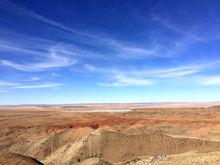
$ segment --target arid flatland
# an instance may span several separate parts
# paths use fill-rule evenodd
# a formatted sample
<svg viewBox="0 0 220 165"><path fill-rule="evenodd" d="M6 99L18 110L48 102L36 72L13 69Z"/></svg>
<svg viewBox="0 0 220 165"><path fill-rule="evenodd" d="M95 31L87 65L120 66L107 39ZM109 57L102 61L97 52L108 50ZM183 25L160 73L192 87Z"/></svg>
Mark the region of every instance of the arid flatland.
<svg viewBox="0 0 220 165"><path fill-rule="evenodd" d="M0 111L0 164L7 164L12 165L17 164L24 165L34 164L57 165L63 164L68 165L76 164L81 165L112 165L135 164L133 165L150 164L156 165L163 164L207 164L214 165L220 164L220 105L211 103L197 104L170 104L107 104L44 106L1 106Z"/></svg>

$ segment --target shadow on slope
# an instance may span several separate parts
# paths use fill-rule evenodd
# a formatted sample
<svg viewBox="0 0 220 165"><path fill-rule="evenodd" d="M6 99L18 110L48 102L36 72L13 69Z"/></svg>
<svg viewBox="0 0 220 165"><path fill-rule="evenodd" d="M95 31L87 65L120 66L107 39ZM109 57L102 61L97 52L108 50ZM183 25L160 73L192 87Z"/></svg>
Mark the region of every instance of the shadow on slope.
<svg viewBox="0 0 220 165"><path fill-rule="evenodd" d="M90 128L80 128L74 131L74 129L58 133L53 134L47 138L32 142L25 142L15 145L10 148L10 151L22 155L29 156L45 164L50 165L63 164L61 165L85 164L85 162L96 165L106 165L124 162L128 160L134 159L141 156L146 156L169 155L178 154L190 151L199 151L203 152L210 151L220 151L220 142L207 141L203 140L187 138L179 138L173 137L166 135L157 133L147 134L140 132L136 134L127 134L108 129L101 128L94 131ZM80 133L80 136L76 136Z"/></svg>

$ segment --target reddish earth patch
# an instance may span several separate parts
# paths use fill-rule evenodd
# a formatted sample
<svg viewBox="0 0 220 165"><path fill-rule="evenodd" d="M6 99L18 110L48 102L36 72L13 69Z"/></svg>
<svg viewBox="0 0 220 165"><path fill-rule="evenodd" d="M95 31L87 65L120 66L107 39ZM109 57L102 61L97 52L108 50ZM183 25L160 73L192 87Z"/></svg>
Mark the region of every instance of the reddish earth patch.
<svg viewBox="0 0 220 165"><path fill-rule="evenodd" d="M76 121L71 123L58 125L50 126L47 131L48 133L55 132L69 128L73 128L88 127L95 129L97 129L104 126L110 126L123 125L127 126L136 124L147 125L145 126L154 125L165 124L181 126L190 126L202 124L211 125L220 125L220 120L215 121L209 120L192 120L186 121L188 120L183 121L177 120L164 120L156 119L144 118L140 118L136 119L115 117L116 118L92 118L88 120L78 120Z"/></svg>

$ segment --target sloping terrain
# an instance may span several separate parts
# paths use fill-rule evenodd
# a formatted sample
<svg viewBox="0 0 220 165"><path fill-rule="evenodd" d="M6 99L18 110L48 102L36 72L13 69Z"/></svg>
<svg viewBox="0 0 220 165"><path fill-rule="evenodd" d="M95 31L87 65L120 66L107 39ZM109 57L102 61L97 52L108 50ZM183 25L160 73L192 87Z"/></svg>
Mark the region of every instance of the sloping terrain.
<svg viewBox="0 0 220 165"><path fill-rule="evenodd" d="M66 165L70 165L84 161L96 161L108 164L108 162L112 164L125 162L130 159L134 159L141 156L146 156L169 155L178 154L190 151L208 152L213 151L220 151L220 142L215 142L196 139L184 138L176 138L161 134L153 133L155 134L146 134L142 133L129 135L107 129L100 129L96 130L89 134L80 138L75 138L77 135L80 129L77 130L53 134L45 139L40 139L34 142L25 142L17 144L11 147L10 150L12 152L20 155L29 156L45 164L52 165L61 164Z"/></svg>
<svg viewBox="0 0 220 165"><path fill-rule="evenodd" d="M144 165L149 164L153 165L184 164L203 164L218 165L220 161L220 111L219 106L203 107L188 107L178 105L178 107L167 108L144 107L142 103L140 109L137 104L131 111L113 113L115 112L104 111L106 106L107 109L114 109L113 105L92 105L78 106L54 107L50 106L44 107L25 106L19 107L0 107L0 164L5 165L37 165L41 164L50 165L112 165ZM116 108L131 109L126 105L116 105Z"/></svg>

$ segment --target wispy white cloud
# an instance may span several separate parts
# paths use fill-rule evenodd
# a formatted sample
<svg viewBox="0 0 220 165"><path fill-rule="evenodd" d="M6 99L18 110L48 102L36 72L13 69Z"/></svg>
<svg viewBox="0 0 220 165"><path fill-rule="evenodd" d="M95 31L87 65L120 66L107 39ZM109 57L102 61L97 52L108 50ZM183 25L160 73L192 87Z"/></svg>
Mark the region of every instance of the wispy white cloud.
<svg viewBox="0 0 220 165"><path fill-rule="evenodd" d="M202 41L205 39L203 38L202 37L192 33L192 32L189 31L191 30L184 30L179 27L176 25L170 22L168 19L162 18L154 14L151 15L151 16L153 20L158 22L162 25L169 29L178 33L184 36L185 38L185 36L190 38L196 41Z"/></svg>
<svg viewBox="0 0 220 165"><path fill-rule="evenodd" d="M16 86L21 85L19 83L15 83L4 81L0 81L0 86Z"/></svg>
<svg viewBox="0 0 220 165"><path fill-rule="evenodd" d="M220 63L220 62L215 61L215 62L206 63L198 64L185 65L173 67L165 68L158 68L154 69L150 68L134 69L130 69L124 70L125 69L107 68L97 67L93 65L89 64L86 64L85 63L84 68L90 72L94 72L103 74L118 75L120 74L133 76L138 77L144 77L163 78L175 78L190 75L197 73L210 66L216 65L216 64Z"/></svg>
<svg viewBox="0 0 220 165"><path fill-rule="evenodd" d="M52 68L66 67L67 66L74 65L77 61L72 56L70 57L71 52L67 52L64 48L59 50L58 48L53 46L47 49L48 52L34 51L25 48L21 48L17 46L12 49L13 51L16 50L20 51L24 53L30 53L38 56L31 57L35 59L36 59L37 57L39 62L30 62L22 63L16 62L9 60L0 59L0 65L2 65L16 69L22 71L30 72L37 71L41 71ZM0 48L0 49L5 46L3 45L1 45ZM7 46L7 47L11 48L13 46ZM10 49L6 50L9 51L10 51Z"/></svg>
<svg viewBox="0 0 220 165"><path fill-rule="evenodd" d="M147 69L131 71L131 74L134 75L143 77L145 76L157 78L176 78L185 76L194 74L200 72L205 66L201 65L196 65L180 66L168 68L153 69Z"/></svg>
<svg viewBox="0 0 220 165"><path fill-rule="evenodd" d="M8 44L10 43L6 43L2 41L0 41L0 49L1 51L17 53L19 52L21 53L25 53L35 55L43 55L46 53L42 51L36 51L32 49L32 50L30 49L19 47L16 45L12 43Z"/></svg>
<svg viewBox="0 0 220 165"><path fill-rule="evenodd" d="M141 70L119 70L121 71L113 70L109 70L107 74L108 75L110 76L112 80L110 82L106 83L99 83L99 85L106 86L116 87L121 86L134 86L132 85L139 86L144 86L155 85L159 80L159 82L163 82L165 80L169 80L171 83L171 80L180 78L181 77L189 76L199 72L200 70L200 68L195 67L177 67L175 68L164 69L148 70L147 69ZM103 71L102 69L101 73Z"/></svg>
<svg viewBox="0 0 220 165"><path fill-rule="evenodd" d="M36 71L40 71L51 68L55 68L67 66L72 65L76 62L69 62L68 58L63 57L55 55L51 55L47 60L48 60L47 62L33 63L24 64L20 64L16 62L14 62L7 60L0 60L0 63L3 65L19 70L29 72Z"/></svg>
<svg viewBox="0 0 220 165"><path fill-rule="evenodd" d="M174 80L177 80L181 78L191 77L190 79L193 80L193 83L197 83L193 77L195 77L203 71L212 67L212 68L216 65L220 63L220 61L212 61L214 62L203 63L191 64L167 68L161 68L153 69L149 68L135 69L130 69L124 70L126 69L105 68L101 68L91 65L88 64L84 65L85 69L89 71L90 72L98 73L104 75L104 77L107 77L108 81L103 83L104 82L98 83L98 84L102 86L110 86L114 87L121 86L127 86L134 85L138 86L153 85L157 83L159 80L160 84L162 82L174 82ZM219 79L214 79L213 81L209 80L208 83L209 84L216 82Z"/></svg>
<svg viewBox="0 0 220 165"><path fill-rule="evenodd" d="M153 81L145 77L142 77L133 75L131 76L129 71L127 72L118 69L112 68L103 68L97 67L93 65L89 64L85 64L84 67L87 71L107 75L108 79L111 79L107 81L109 82L99 82L98 85L103 86L115 87L128 86L144 86L153 85L154 83Z"/></svg>
<svg viewBox="0 0 220 165"><path fill-rule="evenodd" d="M16 86L16 88L21 89L27 89L42 88L52 88L56 89L61 86L59 85L61 84L55 83L44 83L46 84L32 85L22 85Z"/></svg>
<svg viewBox="0 0 220 165"><path fill-rule="evenodd" d="M82 38L80 39L83 39L84 44L89 44L89 43L102 46L109 48L113 53L115 57L124 58L140 58L156 56L163 56L163 54L159 52L159 46L157 45L152 46L148 47L141 47L137 46L133 43L129 44L126 44L121 41L114 39L113 38L100 33L92 33L87 31L83 31L69 27L51 19L45 17L39 14L32 10L25 7L9 1L5 1L7 2L1 5L12 12L26 17L28 16L37 19L37 20L46 24L52 27L61 31L67 35L71 39L75 38L77 36Z"/></svg>
<svg viewBox="0 0 220 165"><path fill-rule="evenodd" d="M90 72L99 71L99 69L96 69L98 68L93 65L89 64L85 64L83 65L84 69L85 69Z"/></svg>
<svg viewBox="0 0 220 165"><path fill-rule="evenodd" d="M32 77L28 80L31 81L37 81L42 79L42 77L38 77L34 76L36 77Z"/></svg>
<svg viewBox="0 0 220 165"><path fill-rule="evenodd" d="M116 56L123 58L129 58L127 59L134 58L141 58L162 56L163 57L159 50L160 48L158 44L156 45L143 47L139 47L134 44L135 43L130 44L128 43L126 44L122 42L115 39L110 38L106 36L104 37L102 36L101 38L97 36L95 39L100 41L100 43L105 45L111 49L111 50L115 51L115 56L118 57Z"/></svg>
<svg viewBox="0 0 220 165"><path fill-rule="evenodd" d="M167 19L162 18L157 15L153 14L151 16L153 20L158 22L167 28L183 35L183 37L188 38L187 42L180 40L182 41L173 41L173 45L171 47L167 45L160 45L159 43L155 44L146 43L144 47L138 46L136 42L126 43L113 38L100 32L96 33L72 28L65 25L50 18L48 18L26 7L10 1L5 1L7 2L1 4L4 8L24 17L30 17L35 19L65 34L68 38L74 40L77 36L77 42L81 42L79 41L82 40L83 44L91 44L97 46L106 48L111 51L107 53L86 51L79 48L79 52L76 54L80 54L86 58L90 57L93 58L92 54L94 54L100 58L113 59L117 58L132 59L151 57L161 57L165 58L175 56L183 51L190 43L189 39L196 41L201 41L204 39L197 35L192 33L190 30L186 31L171 22Z"/></svg>
<svg viewBox="0 0 220 165"><path fill-rule="evenodd" d="M61 84L57 83L44 83L38 84L40 83L35 84L37 83L32 84L28 83L29 84L21 83L17 83L5 81L0 81L0 87L6 88L4 89L0 89L3 91L5 90L6 92L6 89L25 89L40 88L53 88L55 89L61 86Z"/></svg>
<svg viewBox="0 0 220 165"><path fill-rule="evenodd" d="M27 17L35 18L37 20L64 33L71 38L75 38L74 36L82 37L84 44L93 44L101 48L106 48L111 51L107 55L106 59L110 57L110 59L125 58L131 59L135 58L158 57L169 57L179 53L181 49L185 49L189 41L182 40L173 42L172 48L166 48L165 44L161 50L161 45L155 44L150 46L140 47L135 44L135 42L131 43L126 43L99 33L97 34L74 29L54 20L45 17L32 10L19 5L10 1L6 1L6 3L0 4L12 12ZM0 42L0 50L12 52L19 52L29 54L34 56L34 61L21 63L6 59L0 59L0 65L7 66L22 71L29 72L42 71L54 68L58 68L70 66L75 64L79 61L80 64L85 63L84 58L103 57L102 52L89 51L88 46L85 51L82 47L78 47L73 44L63 44L58 46L51 45L51 40L48 44L46 49L40 51L37 49L31 49L14 44L5 44ZM108 75L111 81L104 83L99 83L99 85L110 86L121 86L138 85L142 86L147 85L152 85L155 83L154 79L176 79L178 78L196 74L207 68L207 64L195 64L183 66L179 66L168 68L158 68L154 69L150 68L135 69L111 68L106 67L102 68L87 64L83 67L88 71ZM158 22L167 28L178 33L179 33L185 37L195 41L201 41L204 39L194 34L189 31L185 31L171 22L156 15L152 15L152 19ZM26 40L23 45L27 42ZM48 41L44 41L44 43Z"/></svg>
<svg viewBox="0 0 220 165"><path fill-rule="evenodd" d="M130 86L147 86L152 85L155 83L151 80L142 78L133 77L129 77L122 75L117 75L113 77L113 81L112 82L102 83L98 83L98 85L105 86L115 87Z"/></svg>
<svg viewBox="0 0 220 165"><path fill-rule="evenodd" d="M197 79L198 83L198 84L205 85L209 86L220 85L220 75L215 75L213 76L203 76Z"/></svg>
<svg viewBox="0 0 220 165"><path fill-rule="evenodd" d="M68 31L66 32L70 32L74 34L81 35L85 35L85 33L81 33L80 31L76 31L71 28L69 28L53 20L49 19L48 19L45 17L41 15L40 15L34 11L30 10L29 9L25 7L9 1L4 1L4 3L1 3L1 7L2 6L6 8L12 12L18 14L25 16L33 17L34 18L40 21L57 28L63 30Z"/></svg>
<svg viewBox="0 0 220 165"><path fill-rule="evenodd" d="M153 20L158 22L162 25L169 29L178 33L182 35L190 38L197 41L203 41L203 38L194 34L189 31L186 31L180 28L174 24L172 23L167 19L162 18L154 14L151 15Z"/></svg>

